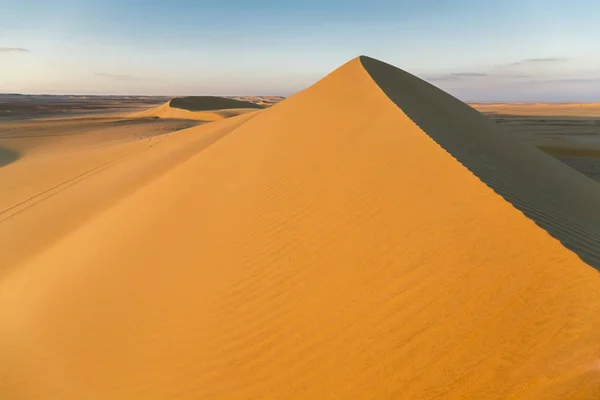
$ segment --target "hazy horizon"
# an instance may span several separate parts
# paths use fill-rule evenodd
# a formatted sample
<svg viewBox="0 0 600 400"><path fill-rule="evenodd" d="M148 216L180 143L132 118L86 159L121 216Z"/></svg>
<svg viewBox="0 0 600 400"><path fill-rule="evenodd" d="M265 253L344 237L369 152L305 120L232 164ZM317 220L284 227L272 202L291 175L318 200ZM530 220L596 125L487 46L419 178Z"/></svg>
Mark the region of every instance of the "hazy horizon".
<svg viewBox="0 0 600 400"><path fill-rule="evenodd" d="M275 95L288 96L309 86L352 58L364 54L395 65L430 82L467 102L600 102L600 54L596 49L600 31L595 16L600 15L600 3L589 0L575 0L566 5L560 1L514 0L491 4L468 0L450 2L441 0L409 1L331 1L326 4L316 1L288 4L272 1L250 4L241 1L219 2L174 1L169 3L151 4L137 0L123 2L59 0L51 4L37 0L0 0L0 93L79 95L181 96L190 95Z"/></svg>
<svg viewBox="0 0 600 400"><path fill-rule="evenodd" d="M157 95L147 94L137 94L133 93L129 94L112 94L108 93L104 94L74 93L61 93L57 94L45 93L8 93L0 92L0 96L31 96L66 97L112 97L123 98L127 97L154 98L172 98L194 96L203 96L202 94L192 95L167 95L161 94ZM500 99L496 100L475 100L463 99L464 102L468 104L501 104L505 103L516 104L537 104L541 103L548 104L593 104L600 103L600 101L571 101L549 100L504 100ZM210 96L225 97L261 96L280 96L286 98L292 96L274 95L266 95L259 93L257 94L245 93L234 95L212 95Z"/></svg>

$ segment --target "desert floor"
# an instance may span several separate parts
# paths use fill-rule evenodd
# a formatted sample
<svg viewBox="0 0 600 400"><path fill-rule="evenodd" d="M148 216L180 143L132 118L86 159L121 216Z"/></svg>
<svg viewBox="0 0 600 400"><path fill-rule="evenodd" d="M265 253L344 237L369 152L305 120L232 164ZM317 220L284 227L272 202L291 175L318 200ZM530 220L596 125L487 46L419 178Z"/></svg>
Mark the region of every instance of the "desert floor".
<svg viewBox="0 0 600 400"><path fill-rule="evenodd" d="M0 94L0 121L11 119L20 120L34 118L64 117L89 114L104 114L118 112L136 111L164 103L169 98L163 97L133 96L102 96L60 95L31 95L9 94Z"/></svg>
<svg viewBox="0 0 600 400"><path fill-rule="evenodd" d="M231 111L218 110L186 119L166 101L110 107L110 111L61 115L20 114L0 121L0 398L4 400L207 399L549 399L592 400L600 398L600 189L597 165L599 129L597 116L524 114L506 105L486 105L484 110L494 122L452 97L402 71L366 56L350 61L314 85L288 99L246 96L237 98L266 108Z"/></svg>

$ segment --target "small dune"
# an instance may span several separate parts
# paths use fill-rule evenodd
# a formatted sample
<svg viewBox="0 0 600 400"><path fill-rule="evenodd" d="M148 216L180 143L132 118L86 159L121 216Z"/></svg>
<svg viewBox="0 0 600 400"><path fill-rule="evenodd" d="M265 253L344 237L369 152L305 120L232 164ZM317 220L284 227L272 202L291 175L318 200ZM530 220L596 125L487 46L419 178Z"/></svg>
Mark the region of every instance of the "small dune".
<svg viewBox="0 0 600 400"><path fill-rule="evenodd" d="M191 111L213 111L227 109L241 109L245 108L258 109L264 108L252 102L232 99L223 97L205 96L192 96L190 97L175 98L169 101L170 107Z"/></svg>
<svg viewBox="0 0 600 400"><path fill-rule="evenodd" d="M193 96L191 97L175 98L164 104L162 106L130 115L133 118L153 118L176 119L186 119L204 121L208 122L215 121L239 115L258 111L264 108L262 105L251 102L222 97L204 96Z"/></svg>

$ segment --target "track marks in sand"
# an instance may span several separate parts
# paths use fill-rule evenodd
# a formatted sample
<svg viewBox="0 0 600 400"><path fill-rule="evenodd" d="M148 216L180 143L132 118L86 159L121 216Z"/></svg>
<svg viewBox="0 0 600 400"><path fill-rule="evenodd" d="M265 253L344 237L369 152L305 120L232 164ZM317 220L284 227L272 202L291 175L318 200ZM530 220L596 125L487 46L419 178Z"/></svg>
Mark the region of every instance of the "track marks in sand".
<svg viewBox="0 0 600 400"><path fill-rule="evenodd" d="M112 166L122 160L138 152L143 151L156 145L166 138L168 134L158 139L151 138L147 139L148 145L140 150L137 150L118 157L118 158L110 160L90 169L40 192L11 206L0 211L0 223L1 223L19 213L24 211L38 203L59 192L66 189L71 186L76 184L87 178L104 170Z"/></svg>
<svg viewBox="0 0 600 400"><path fill-rule="evenodd" d="M41 191L27 198L7 206L0 214L0 239L7 250L0 253L0 264L5 268L0 270L0 275L6 271L6 267L13 266L32 256L93 217L102 210L113 205L167 171L195 156L253 117L252 115L245 115L240 117L149 138L144 142L129 144L135 146L127 152Z"/></svg>

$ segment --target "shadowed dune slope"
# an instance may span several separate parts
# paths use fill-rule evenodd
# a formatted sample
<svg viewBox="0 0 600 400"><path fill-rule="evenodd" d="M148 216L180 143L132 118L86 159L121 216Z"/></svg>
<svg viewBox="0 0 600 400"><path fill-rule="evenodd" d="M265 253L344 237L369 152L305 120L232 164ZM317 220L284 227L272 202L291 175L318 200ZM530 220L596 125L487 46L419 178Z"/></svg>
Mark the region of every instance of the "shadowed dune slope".
<svg viewBox="0 0 600 400"><path fill-rule="evenodd" d="M256 115L204 149L139 188L23 264L0 284L0 392L2 399L374 399L549 399L592 400L600 397L600 274L515 207L562 212L551 221L574 236L587 227L578 219L592 207L582 203L580 212L559 209L570 200L554 188L564 182L566 191L585 190L594 200L593 180L576 179L569 187L567 168L531 150L533 160L524 160L520 142L503 142L489 122L474 111L408 75L369 58L354 59L308 89ZM547 168L555 183L525 168ZM488 160L497 175L478 165ZM501 189L515 194L506 202ZM510 165L527 161L519 169ZM535 193L546 190L547 199Z"/></svg>
<svg viewBox="0 0 600 400"><path fill-rule="evenodd" d="M19 153L13 150L0 147L0 167L2 167L11 163L15 161L20 157Z"/></svg>
<svg viewBox="0 0 600 400"><path fill-rule="evenodd" d="M252 102L239 100L228 98L212 96L188 96L190 97L175 98L169 101L170 106L174 108L184 109L190 111L210 111L226 109L236 109L247 108L262 109L262 106Z"/></svg>
<svg viewBox="0 0 600 400"><path fill-rule="evenodd" d="M434 86L390 65L368 57L361 57L362 64L387 96L428 135L490 187L596 269L600 268L600 185L590 184L590 179L536 148L522 144L502 131L493 121Z"/></svg>

